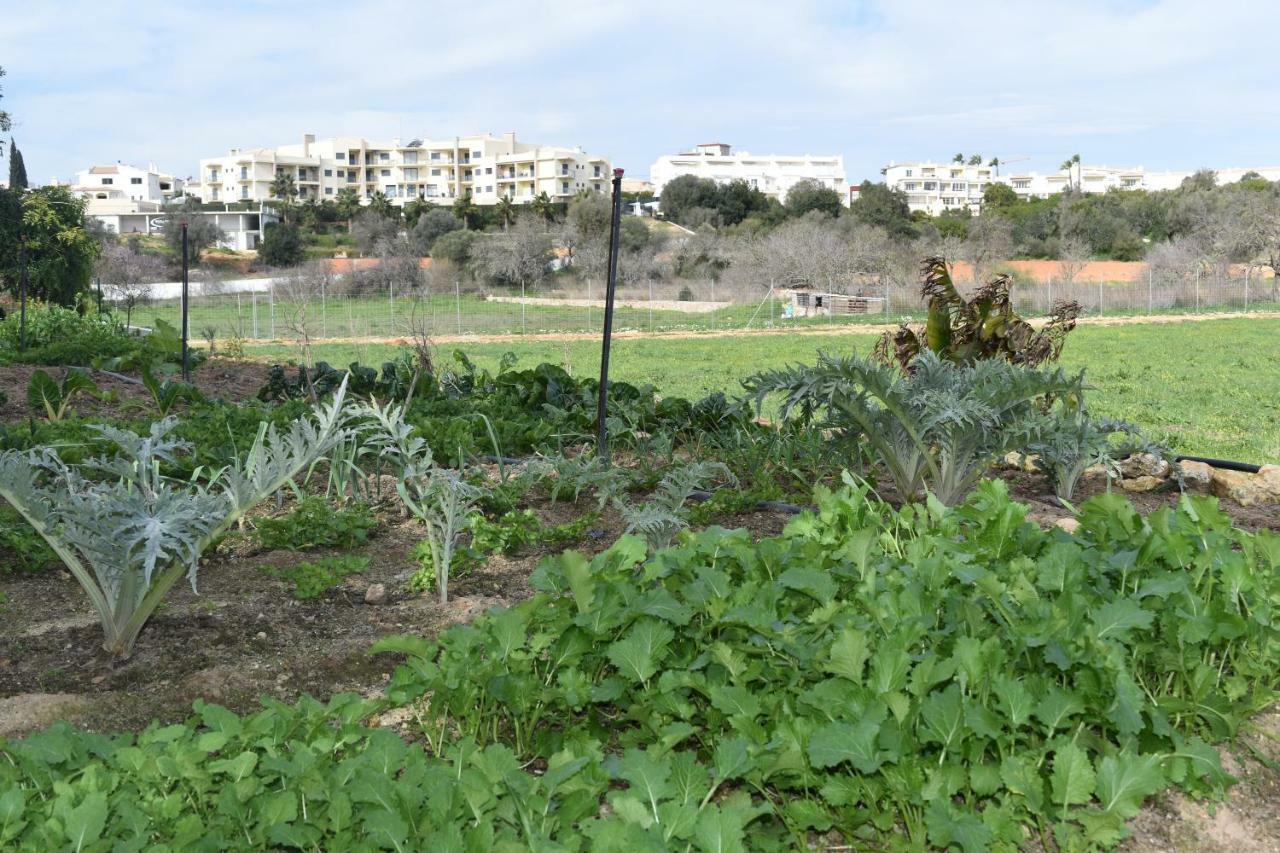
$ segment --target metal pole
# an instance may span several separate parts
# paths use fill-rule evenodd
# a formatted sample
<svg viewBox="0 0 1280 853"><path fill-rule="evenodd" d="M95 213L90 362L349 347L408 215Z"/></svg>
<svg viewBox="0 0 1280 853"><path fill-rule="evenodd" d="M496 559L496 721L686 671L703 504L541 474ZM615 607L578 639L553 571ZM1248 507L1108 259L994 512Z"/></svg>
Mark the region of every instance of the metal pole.
<svg viewBox="0 0 1280 853"><path fill-rule="evenodd" d="M188 382L190 378L189 365L189 268L188 245L188 224L185 220L180 223L181 231L182 254L181 343L182 371L182 378L184 382Z"/></svg>
<svg viewBox="0 0 1280 853"><path fill-rule="evenodd" d="M1148 311L1149 315L1153 313L1153 278L1151 270L1149 266L1148 275Z"/></svg>
<svg viewBox="0 0 1280 853"><path fill-rule="evenodd" d="M597 412L597 456L606 467L609 463L606 424L610 351L619 244L621 200L621 184L624 170L616 167L613 172L611 229L603 326L600 376Z"/></svg>
<svg viewBox="0 0 1280 853"><path fill-rule="evenodd" d="M527 316L526 293L526 284L522 279L521 284L521 310L522 334L527 334Z"/></svg>
<svg viewBox="0 0 1280 853"><path fill-rule="evenodd" d="M1244 298L1245 304L1244 309L1246 313L1249 311L1249 289L1250 267L1246 266L1244 284Z"/></svg>
<svg viewBox="0 0 1280 853"><path fill-rule="evenodd" d="M1200 310L1200 271L1196 270L1195 287L1195 308L1197 314Z"/></svg>
<svg viewBox="0 0 1280 853"><path fill-rule="evenodd" d="M21 266L20 281L20 329L19 352L25 351L26 339L26 314L28 283L28 271L26 247L27 241L26 235L21 235L20 240L20 262Z"/></svg>
<svg viewBox="0 0 1280 853"><path fill-rule="evenodd" d="M256 292L251 294L252 335L254 340L259 339L258 322L258 314L257 309Z"/></svg>
<svg viewBox="0 0 1280 853"><path fill-rule="evenodd" d="M102 313L103 295L102 285L100 276L95 278L96 284L97 310L100 315Z"/></svg>
<svg viewBox="0 0 1280 853"><path fill-rule="evenodd" d="M322 315L322 337L327 338L327 309L326 286L325 280L322 276L321 281L321 293Z"/></svg>
<svg viewBox="0 0 1280 853"><path fill-rule="evenodd" d="M275 281L273 278L269 285L268 293L269 301L269 331L270 339L274 341L276 337L274 311L274 291Z"/></svg>
<svg viewBox="0 0 1280 853"><path fill-rule="evenodd" d="M460 299L460 280L455 278L455 303L457 330L459 337L462 333Z"/></svg>

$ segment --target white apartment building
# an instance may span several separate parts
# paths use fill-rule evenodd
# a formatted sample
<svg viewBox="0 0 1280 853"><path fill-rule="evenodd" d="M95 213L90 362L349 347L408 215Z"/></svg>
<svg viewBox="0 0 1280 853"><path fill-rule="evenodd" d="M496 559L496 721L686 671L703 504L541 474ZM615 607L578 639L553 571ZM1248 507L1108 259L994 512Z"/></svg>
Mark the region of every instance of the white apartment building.
<svg viewBox="0 0 1280 853"><path fill-rule="evenodd" d="M90 209L98 201L121 202L145 202L159 205L183 193L184 181L170 174L160 172L153 163L144 169L119 162L113 165L99 165L77 172L71 191L88 199Z"/></svg>
<svg viewBox="0 0 1280 853"><path fill-rule="evenodd" d="M739 179L766 195L784 202L787 194L794 185L802 181L815 181L837 192L844 203L848 202L843 156L781 155L754 155L744 151L732 152L731 146L723 143L706 143L695 146L692 152L662 156L650 166L650 180L658 196L669 181L684 175L693 175L726 184Z"/></svg>
<svg viewBox="0 0 1280 853"><path fill-rule="evenodd" d="M892 162L881 170L886 184L905 193L910 211L936 216L948 209L966 209L979 214L984 191L992 183L1006 184L1022 199L1045 198L1073 187L1085 193L1102 193L1111 190L1137 190L1156 191L1177 189L1194 171L1146 171L1143 167L1123 168L1077 164L1070 169L1050 173L1022 172L1001 175L991 166L914 161L901 163ZM1218 185L1236 182L1251 171L1270 181L1280 180L1280 167L1234 168L1215 170Z"/></svg>
<svg viewBox="0 0 1280 853"><path fill-rule="evenodd" d="M969 210L975 213L979 211L983 194L989 184L998 179L992 166L984 165L968 165L964 163L937 163L929 161L913 161L901 163L891 163L882 170L886 184L891 188L899 189L906 195L909 208L913 212L921 211L935 217L946 210Z"/></svg>
<svg viewBox="0 0 1280 853"><path fill-rule="evenodd" d="M528 203L544 192L555 201L567 201L581 191L607 192L611 174L607 159L586 154L582 149L517 142L514 132L497 137L489 134L438 140L425 139L373 141L360 137L337 137L317 141L315 134L305 134L302 143L274 148L232 149L226 156L201 159L198 185L187 190L208 203L271 200L271 183L279 172L293 176L299 199L334 200L343 189L353 189L363 201L379 191L399 206L419 197L446 203L469 194L477 205L491 205L506 197L516 203Z"/></svg>

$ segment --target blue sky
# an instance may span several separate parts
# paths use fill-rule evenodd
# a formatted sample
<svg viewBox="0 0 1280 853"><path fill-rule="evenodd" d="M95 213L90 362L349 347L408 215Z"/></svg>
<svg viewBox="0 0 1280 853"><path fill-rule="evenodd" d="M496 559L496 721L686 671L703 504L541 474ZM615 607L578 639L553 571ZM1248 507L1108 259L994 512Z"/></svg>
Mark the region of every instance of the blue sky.
<svg viewBox="0 0 1280 853"><path fill-rule="evenodd" d="M948 158L957 152L999 156L1016 168L1051 169L1077 151L1087 163L1168 168L1280 165L1280 73L1271 39L1280 24L1280 5L1272 0L1093 2L1089 0L826 2L544 0L540 2L321 2L48 2L26 2L0 16L0 85L33 183L65 177L94 162L153 162L182 176L195 172L198 159L245 147L299 142L304 132L407 138L514 130L524 140L584 146L643 178L655 156L719 140L758 153L842 153L850 182L871 177L889 160Z"/></svg>

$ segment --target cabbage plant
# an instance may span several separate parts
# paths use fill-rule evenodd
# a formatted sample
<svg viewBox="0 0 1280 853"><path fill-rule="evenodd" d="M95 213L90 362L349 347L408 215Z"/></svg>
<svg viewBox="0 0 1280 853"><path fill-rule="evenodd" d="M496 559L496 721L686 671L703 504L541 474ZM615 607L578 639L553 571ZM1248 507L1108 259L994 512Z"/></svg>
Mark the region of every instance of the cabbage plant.
<svg viewBox="0 0 1280 853"><path fill-rule="evenodd" d="M94 458L81 465L68 465L52 450L0 453L0 495L41 535L83 587L99 617L105 633L104 648L119 660L130 656L140 630L174 584L185 575L195 591L200 556L252 507L276 492L345 435L344 385L328 404L317 406L312 416L295 421L286 432L263 423L248 453L205 479L176 480L161 473L161 466L173 462L189 445L171 435L177 420L168 418L153 424L146 436L101 425L95 428L119 447L114 456Z"/></svg>

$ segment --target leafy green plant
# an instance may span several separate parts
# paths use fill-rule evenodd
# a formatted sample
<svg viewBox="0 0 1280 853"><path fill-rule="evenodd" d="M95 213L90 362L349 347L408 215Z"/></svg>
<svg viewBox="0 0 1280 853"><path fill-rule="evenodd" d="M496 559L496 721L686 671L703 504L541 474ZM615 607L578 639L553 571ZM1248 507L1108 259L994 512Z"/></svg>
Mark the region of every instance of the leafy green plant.
<svg viewBox="0 0 1280 853"><path fill-rule="evenodd" d="M39 368L33 372L27 388L27 400L29 408L36 412L43 411L47 419L52 422L61 421L69 414L74 397L82 393L97 397L100 392L98 387L84 370L74 367L65 369L60 385L49 373Z"/></svg>
<svg viewBox="0 0 1280 853"><path fill-rule="evenodd" d="M288 568L273 568L269 567L265 570L273 576L293 583L293 596L300 600L309 600L318 597L339 584L347 577L366 571L370 564L370 558L353 555L325 556L314 561L305 561Z"/></svg>
<svg viewBox="0 0 1280 853"><path fill-rule="evenodd" d="M20 515L7 506L0 505L0 574L11 571L22 573L33 573L38 572L57 562L57 556L31 527L24 522Z"/></svg>
<svg viewBox="0 0 1280 853"><path fill-rule="evenodd" d="M156 370L150 362L145 362L139 367L143 384L150 395L160 417L167 417L179 401L198 402L204 398L197 388L189 383L174 380L168 375L157 376Z"/></svg>
<svg viewBox="0 0 1280 853"><path fill-rule="evenodd" d="M949 506L963 499L997 458L1024 445L1031 434L1033 422L1045 399L1058 395L1080 395L1084 376L1068 377L1060 370L1042 371L994 359L956 364L928 351L919 356L905 375L893 368L855 356L839 357L820 354L817 366L789 368L757 374L744 383L760 403L771 393L784 393L781 415L805 423L825 411L825 424L843 434L845 441L862 440L889 474L901 497L911 500L924 489Z"/></svg>
<svg viewBox="0 0 1280 853"><path fill-rule="evenodd" d="M564 753L599 752L605 767L628 767L650 795L609 797L612 814L671 843L699 816L665 803L695 763L712 769L698 803L732 792L757 813L752 844L804 847L816 831L832 844L969 850L1018 849L1030 843L1066 851L1114 847L1145 798L1173 785L1195 796L1220 794L1230 782L1211 743L1231 736L1246 717L1275 699L1279 629L1272 610L1280 592L1280 536L1237 532L1211 498L1191 498L1144 518L1120 495L1103 495L1083 504L1076 535L1039 528L998 481L984 482L964 505L912 504L895 511L850 482L837 493L818 489L818 510L791 521L782 537L754 541L746 531L706 530L657 555L632 536L590 560L572 552L544 561L532 578L534 598L427 641L417 638L384 641L380 648L409 654L387 691L397 704L422 698L422 734L439 755L461 743L510 747L518 762L538 763Z"/></svg>
<svg viewBox="0 0 1280 853"><path fill-rule="evenodd" d="M0 322L0 350L10 359L26 363L52 365L91 365L95 358L122 355L137 346L137 339L110 315L89 313L81 314L75 310L45 303L31 302L27 306L26 327L26 350L20 354L17 350L21 336L19 311L12 312Z"/></svg>
<svg viewBox="0 0 1280 853"><path fill-rule="evenodd" d="M431 450L422 438L413 434L413 428L405 422L403 407L389 403L383 406L371 401L361 412L372 420L380 431L374 439L380 448L380 455L391 460L399 472L397 491L407 509L425 525L433 570L440 601L447 604L450 570L459 539L482 492L480 488L467 482L460 472L435 466Z"/></svg>
<svg viewBox="0 0 1280 853"><path fill-rule="evenodd" d="M571 503L577 503L584 491L594 492L598 511L623 496L632 484L631 473L628 469L606 465L595 456L584 453L577 456L561 456L545 459L549 473L548 492L553 503L571 495Z"/></svg>
<svg viewBox="0 0 1280 853"><path fill-rule="evenodd" d="M162 465L173 462L188 446L171 436L175 423L171 418L154 423L146 437L102 425L96 429L120 449L113 457L96 457L79 466L68 465L52 450L0 452L0 494L49 545L86 592L105 632L104 648L117 658L128 657L144 624L176 581L186 574L194 589L201 555L253 506L280 489L344 434L344 388L329 403L316 408L312 417L296 420L285 434L264 423L245 456L233 459L206 482L173 480L162 475Z"/></svg>
<svg viewBox="0 0 1280 853"><path fill-rule="evenodd" d="M320 547L341 548L355 548L367 542L370 534L377 527L377 521L368 505L357 503L341 509L336 508L323 498L310 495L301 500L293 511L283 516L263 518L256 523L255 536L260 546L267 550L282 549L296 551Z"/></svg>
<svg viewBox="0 0 1280 853"><path fill-rule="evenodd" d="M626 532L642 535L650 547L655 550L670 546L677 534L688 526L688 514L686 504L693 493L717 482L727 482L736 485L736 479L724 463L701 461L673 467L660 481L654 494L643 504L637 506L618 500L617 505L623 520L627 525Z"/></svg>
<svg viewBox="0 0 1280 853"><path fill-rule="evenodd" d="M1010 294L1013 282L1009 275L997 275L966 300L954 285L945 258L933 257L924 261L922 295L928 305L928 319L924 329L913 329L904 324L897 332L884 334L875 348L876 358L886 364L896 362L903 371L909 370L920 354L928 350L947 360L961 362L994 359L1035 367L1058 358L1067 335L1074 327L1081 309L1075 302L1057 304L1048 322L1037 330L1014 311Z"/></svg>
<svg viewBox="0 0 1280 853"><path fill-rule="evenodd" d="M1094 465L1104 465L1111 480L1121 477L1118 460L1129 454L1128 450L1116 453L1120 446L1128 446L1140 433L1136 427L1123 421L1093 417L1081 406L1062 406L1043 416L1025 449L1036 468L1045 473L1056 496L1063 501L1072 501L1077 484L1087 469ZM1114 438L1117 434L1125 438L1125 445L1117 445Z"/></svg>

